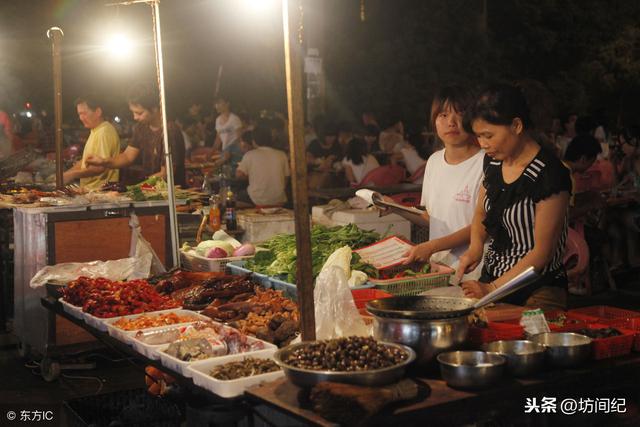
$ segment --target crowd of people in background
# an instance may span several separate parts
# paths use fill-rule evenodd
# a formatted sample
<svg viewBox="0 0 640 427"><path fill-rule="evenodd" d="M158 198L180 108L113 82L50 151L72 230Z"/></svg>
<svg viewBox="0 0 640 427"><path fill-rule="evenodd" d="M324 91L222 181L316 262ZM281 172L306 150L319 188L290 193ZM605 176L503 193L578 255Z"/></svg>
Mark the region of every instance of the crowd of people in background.
<svg viewBox="0 0 640 427"><path fill-rule="evenodd" d="M234 109L233 101L224 95L211 101L211 111L201 102L193 102L184 113L169 121L168 128L173 155L175 183L184 187L205 187L212 176L224 175L240 201L257 206L290 206L292 202L290 193L289 146L286 115L265 110L255 115ZM610 210L606 217L601 214L605 206L603 192L615 196L629 189L640 189L640 125L610 126L589 116L570 112L554 119L547 128L530 123L527 133L571 171L570 221L584 223L587 240L613 265L640 265L640 212L631 207ZM423 183L428 162L431 171L448 166L431 155L441 156L448 136L438 131L439 113L431 117L425 111L423 123L407 125L395 112L379 113L365 111L345 120L329 113L311 118L305 125L305 145L310 189L373 185L377 183L370 179L378 170L402 170L401 182ZM85 130L81 135L81 149L68 142L74 132L65 132L68 166L64 182L75 182L97 190L103 182L117 180L125 184L132 184L150 176L165 177L162 121L156 88L151 85L136 85L127 98L131 117L115 117L103 108L103 100L91 95L82 96L75 103L78 116ZM24 117L0 110L0 159L24 148L29 139ZM53 132L51 116L44 112L32 115L30 131L40 134L40 148L50 151ZM477 148L480 144L472 132L468 143ZM188 165L205 164L205 173Z"/></svg>

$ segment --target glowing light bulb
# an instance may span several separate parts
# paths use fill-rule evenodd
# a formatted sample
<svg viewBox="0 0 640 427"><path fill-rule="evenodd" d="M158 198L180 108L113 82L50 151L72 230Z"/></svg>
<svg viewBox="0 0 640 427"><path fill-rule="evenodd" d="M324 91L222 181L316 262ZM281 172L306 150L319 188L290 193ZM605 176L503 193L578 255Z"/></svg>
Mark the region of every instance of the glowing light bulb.
<svg viewBox="0 0 640 427"><path fill-rule="evenodd" d="M117 58L124 58L129 56L132 50L132 43L126 35L122 34L114 34L106 40L105 47L108 52L113 56Z"/></svg>

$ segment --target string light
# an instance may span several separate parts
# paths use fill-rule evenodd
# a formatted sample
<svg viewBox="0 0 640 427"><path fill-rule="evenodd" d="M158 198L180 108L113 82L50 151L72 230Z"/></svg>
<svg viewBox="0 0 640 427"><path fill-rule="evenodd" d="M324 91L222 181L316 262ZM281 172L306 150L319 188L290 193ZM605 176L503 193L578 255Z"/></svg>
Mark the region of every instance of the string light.
<svg viewBox="0 0 640 427"><path fill-rule="evenodd" d="M365 22L366 18L365 9L365 0L360 0L360 18L361 22Z"/></svg>
<svg viewBox="0 0 640 427"><path fill-rule="evenodd" d="M298 38L299 44L301 45L303 44L304 36L303 38L304 32L304 26L303 21L304 23L304 13L303 8L302 1L299 1L299 19Z"/></svg>

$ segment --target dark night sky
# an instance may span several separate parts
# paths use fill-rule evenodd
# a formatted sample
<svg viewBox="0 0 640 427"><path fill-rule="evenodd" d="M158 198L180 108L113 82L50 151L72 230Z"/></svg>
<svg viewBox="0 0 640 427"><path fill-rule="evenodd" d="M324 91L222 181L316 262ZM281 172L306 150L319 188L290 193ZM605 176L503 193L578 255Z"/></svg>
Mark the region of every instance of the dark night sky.
<svg viewBox="0 0 640 427"><path fill-rule="evenodd" d="M27 100L33 101L35 108L52 106L52 87L50 45L45 33L53 25L63 28L63 92L65 109L73 111L73 99L84 92L96 92L105 95L113 110L126 109L126 91L134 82L155 79L151 8L145 4L117 7L105 7L103 0L0 0L0 104L7 104L6 108L15 109ZM222 92L229 94L240 108L248 104L281 109L284 104L284 74L281 12L277 1L259 13L250 12L242 1L222 0L163 0L160 7L169 113L175 113L185 108L190 100L197 99L210 107L219 65L223 65ZM138 44L131 59L123 63L113 59L100 50L102 39L122 27Z"/></svg>
<svg viewBox="0 0 640 427"><path fill-rule="evenodd" d="M625 0L486 0L488 19L481 20L482 0L365 0L367 21L359 21L359 0L305 0L305 35L315 26L321 28L329 110L353 120L358 112L369 108L382 116L397 113L408 121L423 122L435 87L454 81L472 86L491 80L536 81L556 105L539 107L550 115L571 112L592 114L602 108L610 123L638 121L640 88L640 2ZM135 82L155 79L150 6L144 4L106 8L104 0L0 0L0 105L13 111L30 99L36 108L52 106L52 90L50 46L45 34L48 27L59 25L65 32L63 55L63 89L66 118L75 120L72 99L86 92L102 92L114 109L126 111L126 91ZM256 12L247 8L248 0L161 0L161 11L169 116L182 113L192 99L211 107L218 67L223 64L222 92L230 98L236 109L254 113L262 109L285 110L284 61L280 0L262 0L271 6ZM114 61L98 48L115 27L124 28L139 44L132 59L126 63ZM316 20L309 5L324 7L324 20Z"/></svg>

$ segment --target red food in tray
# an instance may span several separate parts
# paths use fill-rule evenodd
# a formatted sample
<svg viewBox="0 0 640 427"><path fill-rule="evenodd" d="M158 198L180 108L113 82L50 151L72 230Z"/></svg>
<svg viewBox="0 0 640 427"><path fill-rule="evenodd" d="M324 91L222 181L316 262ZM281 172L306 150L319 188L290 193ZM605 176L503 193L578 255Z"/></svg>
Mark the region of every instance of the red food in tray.
<svg viewBox="0 0 640 427"><path fill-rule="evenodd" d="M100 318L107 318L180 307L178 302L166 296L161 295L148 283L144 280L135 280L124 282L116 282L102 278L93 279L85 277L81 277L69 283L63 290L63 297L65 301L71 304L82 307L83 311Z"/></svg>

